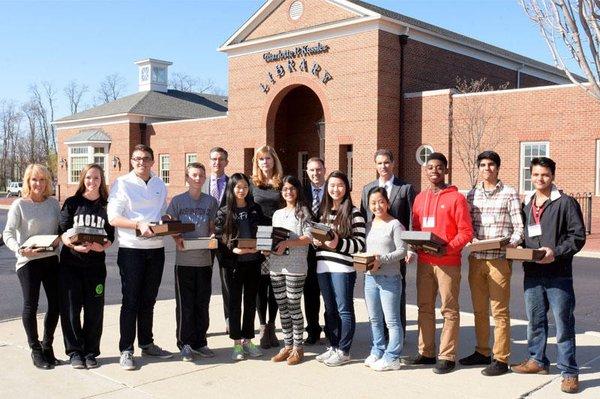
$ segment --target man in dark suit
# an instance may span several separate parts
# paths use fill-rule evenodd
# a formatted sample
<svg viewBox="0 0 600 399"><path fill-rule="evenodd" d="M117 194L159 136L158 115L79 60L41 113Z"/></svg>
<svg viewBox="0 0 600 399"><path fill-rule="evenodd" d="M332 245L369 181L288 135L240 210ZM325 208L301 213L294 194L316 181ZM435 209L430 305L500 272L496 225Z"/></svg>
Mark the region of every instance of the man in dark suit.
<svg viewBox="0 0 600 399"><path fill-rule="evenodd" d="M372 221L373 215L368 205L368 194L371 189L375 187L385 187L390 203L389 211L391 215L400 221L406 230L410 230L412 206L416 195L413 186L401 180L393 174L394 164L393 153L387 149L378 149L374 156L377 172L380 178L368 184L363 189L361 199L361 210L367 222ZM415 254L409 251L404 261L401 262L402 287L401 304L401 319L404 332L406 331L406 262L410 263L415 258Z"/></svg>
<svg viewBox="0 0 600 399"><path fill-rule="evenodd" d="M315 345L319 340L322 329L319 322L320 302L320 291L317 278L316 267L317 267L316 254L314 247L310 245L308 255L308 269L304 287L304 304L307 323L306 331L308 335L305 341L305 345ZM325 184L325 173L326 171L323 158L314 157L307 160L307 174L311 182L305 186L305 197L315 217L318 213L320 204L326 189Z"/></svg>
<svg viewBox="0 0 600 399"><path fill-rule="evenodd" d="M229 178L225 173L225 168L228 163L228 154L226 150L220 147L214 147L209 151L211 173L202 187L202 192L212 196L218 201L220 208L226 205L226 188ZM219 271L221 283L225 322L226 322L226 331L229 332L229 317L228 312L229 290L226 279L226 273L221 261L219 252L215 250L212 251L213 261L216 254L219 265Z"/></svg>

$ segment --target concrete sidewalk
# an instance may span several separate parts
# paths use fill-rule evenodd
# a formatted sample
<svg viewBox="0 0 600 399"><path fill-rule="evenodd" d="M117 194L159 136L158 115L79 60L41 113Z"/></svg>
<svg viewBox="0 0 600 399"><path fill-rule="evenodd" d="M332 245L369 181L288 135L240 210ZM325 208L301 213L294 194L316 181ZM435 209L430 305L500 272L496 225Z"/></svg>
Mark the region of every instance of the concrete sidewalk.
<svg viewBox="0 0 600 399"><path fill-rule="evenodd" d="M361 298L356 300L357 329L352 350L353 363L335 368L329 368L314 360L315 355L325 350L324 344L306 348L306 357L304 363L293 367L269 361L270 357L276 353L275 349L267 350L262 358L236 362L230 361L231 341L224 333L221 296L213 296L211 303L211 326L209 330L209 345L218 355L213 359L200 359L193 363L182 362L177 353L173 359L156 361L138 357L140 351L136 350L137 371L123 371L118 364L119 305L105 307L104 332L102 342L101 367L94 370L74 370L68 365L59 366L50 371L37 370L32 366L20 318L0 323L0 357L2 361L2 376L0 380L0 398L33 398L183 398L200 396L211 398L272 398L276 397L311 398L332 395L336 398L384 398L389 396L407 398L545 398L573 397L560 392L560 375L553 365L550 375L519 375L511 373L495 378L484 377L480 373L480 367L459 369L447 375L437 376L431 369L405 366L402 370L378 373L363 366L362 361L369 352L370 333L365 304ZM577 336L579 364L581 368L581 398L600 398L600 335L586 333ZM174 300L158 301L155 310L155 342L172 351L176 351L175 340ZM513 320L512 360L516 362L526 358L526 321ZM470 354L474 348L473 315L462 313L460 356ZM408 306L408 328L405 354L410 355L416 352L416 307ZM64 359L62 340L59 327L54 345L57 356ZM555 341L550 341L548 350L550 359L556 360ZM438 313L438 330L441 326L441 317Z"/></svg>

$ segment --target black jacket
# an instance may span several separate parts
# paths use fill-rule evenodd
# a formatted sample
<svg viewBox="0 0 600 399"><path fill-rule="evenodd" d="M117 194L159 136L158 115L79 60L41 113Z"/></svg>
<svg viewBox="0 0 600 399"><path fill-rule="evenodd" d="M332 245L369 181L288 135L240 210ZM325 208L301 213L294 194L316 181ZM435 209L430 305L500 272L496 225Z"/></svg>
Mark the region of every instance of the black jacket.
<svg viewBox="0 0 600 399"><path fill-rule="evenodd" d="M411 216L412 208L416 195L415 191L412 185L403 181L394 175L391 192L389 199L390 205L389 212L392 216L400 221L406 230L411 230L412 220ZM376 180L364 186L361 197L361 211L365 218L366 222L372 221L373 216L368 203L368 194L371 189L379 186L379 181Z"/></svg>
<svg viewBox="0 0 600 399"><path fill-rule="evenodd" d="M525 277L572 277L572 262L574 255L582 249L586 241L585 230L581 208L578 203L573 197L563 194L554 186L552 192L543 210L540 221L542 232L541 236L529 237L528 225L536 224L531 212L534 199L534 195L527 197L522 208L522 213L525 223L525 239L523 244L524 248L533 248L548 247L554 250L555 260L549 264L541 264L533 262L523 262Z"/></svg>

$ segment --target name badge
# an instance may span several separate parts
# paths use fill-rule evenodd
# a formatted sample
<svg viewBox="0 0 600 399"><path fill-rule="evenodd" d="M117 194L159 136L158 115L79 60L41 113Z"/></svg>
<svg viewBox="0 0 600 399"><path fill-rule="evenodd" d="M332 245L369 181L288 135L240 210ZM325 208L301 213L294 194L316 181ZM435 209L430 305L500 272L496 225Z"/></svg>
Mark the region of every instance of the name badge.
<svg viewBox="0 0 600 399"><path fill-rule="evenodd" d="M537 237L542 235L542 231L541 226L540 224L537 224L533 225L528 225L528 235L530 238L533 237Z"/></svg>
<svg viewBox="0 0 600 399"><path fill-rule="evenodd" d="M428 228L434 228L435 226L435 217L424 217L423 220L423 226L421 227Z"/></svg>
<svg viewBox="0 0 600 399"><path fill-rule="evenodd" d="M482 224L486 226L489 226L494 224L495 222L495 216L492 214L483 214L481 217Z"/></svg>

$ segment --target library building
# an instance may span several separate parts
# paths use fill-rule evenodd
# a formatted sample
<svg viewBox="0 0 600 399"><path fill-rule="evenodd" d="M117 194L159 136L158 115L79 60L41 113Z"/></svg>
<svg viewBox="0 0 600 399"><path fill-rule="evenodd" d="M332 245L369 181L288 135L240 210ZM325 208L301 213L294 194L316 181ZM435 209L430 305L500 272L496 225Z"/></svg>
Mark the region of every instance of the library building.
<svg viewBox="0 0 600 399"><path fill-rule="evenodd" d="M286 172L306 180L304 170L308 158L321 155L329 172L337 169L347 172L351 179L353 199L358 204L362 187L376 177L373 155L378 148L391 148L396 158L396 174L419 190L426 184L422 166L433 151L446 153L452 169L447 181L467 191L476 177L470 172L469 161L478 155L469 152L469 139L478 138L502 157L500 178L523 193L531 189L529 161L536 156L549 156L557 162L556 184L581 202L588 231L600 232L600 103L567 79L564 73L555 67L369 3L356 0L268 0L218 48L228 59L228 97L168 89L170 62L151 58L137 61L139 87L138 92L55 121L59 141L58 194L61 201L74 194L82 166L95 161L104 167L108 183L131 170L129 158L133 147L140 143L151 145L155 153L155 172L168 185L170 198L185 190L185 165L196 160L208 166L210 147L221 146L229 152L228 175L241 170L249 174L255 149L267 143L275 148ZM469 82L484 79L494 91L470 92L456 90L458 80ZM216 45L224 38L214 38Z"/></svg>

